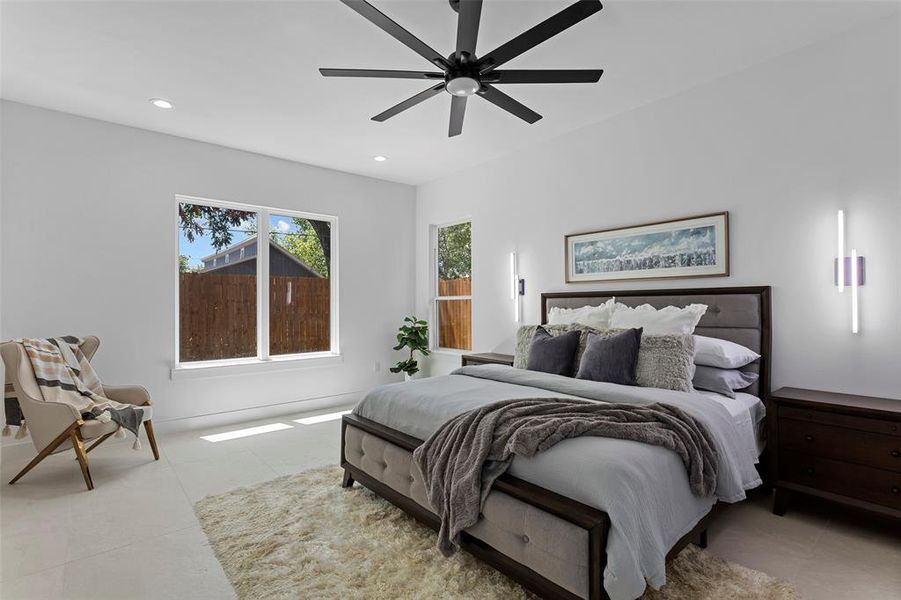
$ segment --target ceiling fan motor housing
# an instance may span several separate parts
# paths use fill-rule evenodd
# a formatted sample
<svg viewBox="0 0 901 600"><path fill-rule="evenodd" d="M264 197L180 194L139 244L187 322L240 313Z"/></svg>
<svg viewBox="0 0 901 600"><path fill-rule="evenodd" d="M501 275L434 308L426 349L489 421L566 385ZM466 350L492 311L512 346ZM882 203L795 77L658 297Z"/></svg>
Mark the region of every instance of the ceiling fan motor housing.
<svg viewBox="0 0 901 600"><path fill-rule="evenodd" d="M456 96L470 96L478 92L481 87L480 68L479 63L476 57L467 52L454 53L448 56L448 62L451 66L445 71L446 91L450 94Z"/></svg>

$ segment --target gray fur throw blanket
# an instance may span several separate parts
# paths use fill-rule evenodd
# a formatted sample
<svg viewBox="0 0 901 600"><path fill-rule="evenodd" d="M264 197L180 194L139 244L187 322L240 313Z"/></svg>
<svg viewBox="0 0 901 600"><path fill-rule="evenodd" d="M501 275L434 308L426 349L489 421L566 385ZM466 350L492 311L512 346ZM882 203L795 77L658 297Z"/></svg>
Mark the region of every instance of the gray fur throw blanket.
<svg viewBox="0 0 901 600"><path fill-rule="evenodd" d="M664 447L678 453L686 469L691 490L696 496L707 496L714 493L717 476L717 456L711 436L701 424L679 408L659 403L644 405L616 404L566 398L542 399L505 400L463 413L444 424L414 451L413 459L423 479L431 505L441 520L438 542L438 549L447 557L459 549L461 531L477 522L482 505L496 479L505 472L516 455L530 457L566 439L581 436L595 436L631 440Z"/></svg>

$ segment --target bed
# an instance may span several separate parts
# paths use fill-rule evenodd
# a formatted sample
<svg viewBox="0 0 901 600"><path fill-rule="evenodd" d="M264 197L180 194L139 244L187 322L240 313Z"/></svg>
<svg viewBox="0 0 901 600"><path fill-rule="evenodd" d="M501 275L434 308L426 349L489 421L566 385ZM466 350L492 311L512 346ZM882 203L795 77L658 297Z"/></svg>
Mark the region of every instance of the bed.
<svg viewBox="0 0 901 600"><path fill-rule="evenodd" d="M448 376L383 386L368 394L342 423L341 460L345 487L357 481L433 528L439 525L412 459L412 451L448 418L500 398L571 396L618 402L670 402L701 418L717 440L723 476L714 498L695 498L687 490L687 478L674 453L642 443L604 438L575 438L530 458L517 457L489 494L478 523L463 533L463 547L543 598L601 600L638 598L648 582L656 587L665 582L665 562L692 541L704 545L716 500L736 502L762 481L754 468L767 433L761 430L769 391L770 332L770 287L741 287L673 290L544 293L541 297L542 323L552 307L599 305L612 296L631 307L647 303L657 307L701 303L709 306L695 333L741 343L762 355L745 369L760 372L758 382L728 403L712 395L584 382L497 365L467 366Z"/></svg>

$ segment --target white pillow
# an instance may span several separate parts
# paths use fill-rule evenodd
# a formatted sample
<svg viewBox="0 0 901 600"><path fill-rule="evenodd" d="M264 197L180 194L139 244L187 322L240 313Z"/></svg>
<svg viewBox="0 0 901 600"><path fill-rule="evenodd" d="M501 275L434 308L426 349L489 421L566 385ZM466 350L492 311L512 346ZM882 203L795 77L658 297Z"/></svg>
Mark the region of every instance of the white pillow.
<svg viewBox="0 0 901 600"><path fill-rule="evenodd" d="M598 306L585 306L573 309L552 307L548 314L548 324L571 324L576 323L599 329L606 329L610 327L610 318L614 311L615 304L615 298L610 298L605 303Z"/></svg>
<svg viewBox="0 0 901 600"><path fill-rule="evenodd" d="M658 310L648 304L632 308L618 303L610 321L610 328L644 328L645 335L691 334L706 311L708 306L701 304L692 304L684 308L668 306Z"/></svg>
<svg viewBox="0 0 901 600"><path fill-rule="evenodd" d="M759 354L739 344L727 340L695 335L695 354L694 361L696 365L708 366L726 369L733 369L742 367L760 358Z"/></svg>

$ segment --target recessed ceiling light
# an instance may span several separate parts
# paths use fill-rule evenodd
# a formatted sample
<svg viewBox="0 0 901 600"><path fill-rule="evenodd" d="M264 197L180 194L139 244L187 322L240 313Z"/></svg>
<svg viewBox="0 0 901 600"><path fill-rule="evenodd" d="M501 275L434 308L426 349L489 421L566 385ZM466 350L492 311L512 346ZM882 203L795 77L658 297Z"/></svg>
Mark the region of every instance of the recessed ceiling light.
<svg viewBox="0 0 901 600"><path fill-rule="evenodd" d="M171 109L175 106L169 101L161 98L151 98L150 101L155 107L162 109Z"/></svg>
<svg viewBox="0 0 901 600"><path fill-rule="evenodd" d="M373 159L374 160L377 162L383 162L387 160L387 157L379 155L378 156L374 156Z"/></svg>

